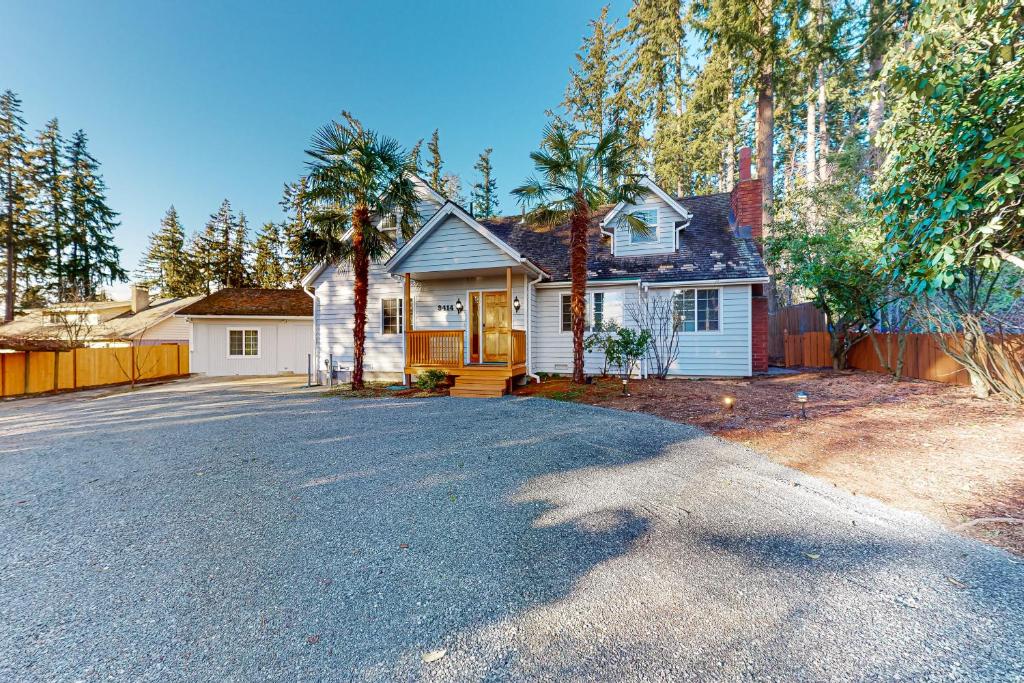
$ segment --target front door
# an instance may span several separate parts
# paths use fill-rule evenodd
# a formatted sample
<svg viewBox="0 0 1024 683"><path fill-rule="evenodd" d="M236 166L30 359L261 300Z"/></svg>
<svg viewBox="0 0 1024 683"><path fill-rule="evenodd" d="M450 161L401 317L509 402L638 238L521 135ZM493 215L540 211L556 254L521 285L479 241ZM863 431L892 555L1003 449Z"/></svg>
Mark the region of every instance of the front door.
<svg viewBox="0 0 1024 683"><path fill-rule="evenodd" d="M508 351L510 327L507 293L503 291L470 292L469 327L470 348L469 353L471 363L506 363L508 359Z"/></svg>

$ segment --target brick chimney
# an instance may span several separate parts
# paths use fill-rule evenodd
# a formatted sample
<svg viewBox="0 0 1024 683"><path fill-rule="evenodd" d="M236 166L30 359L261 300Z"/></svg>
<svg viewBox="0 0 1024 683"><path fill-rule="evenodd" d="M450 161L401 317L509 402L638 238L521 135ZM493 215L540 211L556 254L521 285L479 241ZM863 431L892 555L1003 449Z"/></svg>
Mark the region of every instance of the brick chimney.
<svg viewBox="0 0 1024 683"><path fill-rule="evenodd" d="M762 237L762 180L751 178L751 148L744 147L739 150L739 181L732 190L731 197L732 212L734 217L734 229L739 236L749 236L755 239L760 251L761 247L760 241Z"/></svg>
<svg viewBox="0 0 1024 683"><path fill-rule="evenodd" d="M751 178L751 148L745 147L739 151L739 181L733 189L731 195L731 205L734 231L737 235L754 239L759 251L763 250L761 240L763 235L762 210L762 180ZM768 371L768 300L764 293L764 285L756 284L751 287L751 368L753 373L763 373Z"/></svg>
<svg viewBox="0 0 1024 683"><path fill-rule="evenodd" d="M135 284L131 286L131 293L130 297L131 311L134 314L149 308L150 298L148 288L140 285Z"/></svg>

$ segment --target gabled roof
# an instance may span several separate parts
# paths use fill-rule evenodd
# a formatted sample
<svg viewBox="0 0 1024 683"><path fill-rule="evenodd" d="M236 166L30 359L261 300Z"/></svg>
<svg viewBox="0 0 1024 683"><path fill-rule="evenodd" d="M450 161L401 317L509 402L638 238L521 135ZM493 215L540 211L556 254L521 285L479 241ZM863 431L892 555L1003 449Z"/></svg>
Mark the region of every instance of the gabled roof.
<svg viewBox="0 0 1024 683"><path fill-rule="evenodd" d="M299 289L228 288L219 290L178 311L178 316L200 317L204 316L273 317L313 317L313 301L307 293Z"/></svg>
<svg viewBox="0 0 1024 683"><path fill-rule="evenodd" d="M645 187L681 215L682 219L689 221L693 216L678 200L667 193L651 179L645 175L640 179L639 183ZM625 202L618 202L603 218L599 224L602 228L610 224L621 212L625 207L631 205Z"/></svg>
<svg viewBox="0 0 1024 683"><path fill-rule="evenodd" d="M416 233L413 238L403 245L386 263L386 269L393 272L406 258L416 251L441 224L450 216L456 217L513 260L531 267L538 272L541 270L518 251L500 238L492 231L488 229L458 205L450 201L446 201L444 205Z"/></svg>

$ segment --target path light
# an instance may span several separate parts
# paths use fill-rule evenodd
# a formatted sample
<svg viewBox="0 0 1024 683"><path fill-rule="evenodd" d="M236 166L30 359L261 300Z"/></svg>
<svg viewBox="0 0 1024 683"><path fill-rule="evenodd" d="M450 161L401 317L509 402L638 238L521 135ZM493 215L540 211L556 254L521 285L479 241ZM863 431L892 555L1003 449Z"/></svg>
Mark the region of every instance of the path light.
<svg viewBox="0 0 1024 683"><path fill-rule="evenodd" d="M513 308L515 313L518 313L520 311L521 305L520 301L518 297L519 296L515 296L513 302L512 301Z"/></svg>
<svg viewBox="0 0 1024 683"><path fill-rule="evenodd" d="M796 401L800 404L801 412L801 418L806 419L807 417L805 408L808 401L808 394L803 391L799 391L795 393Z"/></svg>
<svg viewBox="0 0 1024 683"><path fill-rule="evenodd" d="M724 396L722 400L723 405L731 412L733 412L735 402L735 398L731 396Z"/></svg>
<svg viewBox="0 0 1024 683"><path fill-rule="evenodd" d="M460 297L456 302L455 306L456 310L460 315L463 313L464 307L463 303L462 303Z"/></svg>

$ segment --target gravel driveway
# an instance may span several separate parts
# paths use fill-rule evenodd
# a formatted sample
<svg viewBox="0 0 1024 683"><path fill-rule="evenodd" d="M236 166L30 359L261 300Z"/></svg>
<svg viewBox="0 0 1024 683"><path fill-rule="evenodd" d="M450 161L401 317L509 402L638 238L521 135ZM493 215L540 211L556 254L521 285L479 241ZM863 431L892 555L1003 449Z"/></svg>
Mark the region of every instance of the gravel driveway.
<svg viewBox="0 0 1024 683"><path fill-rule="evenodd" d="M953 535L926 520L842 491L684 426L648 416L534 399L343 400L285 387L279 382L189 382L112 395L92 394L0 404L0 681L83 681L726 680L1024 680L1024 564L1003 552ZM427 664L422 655L443 648L447 655Z"/></svg>

